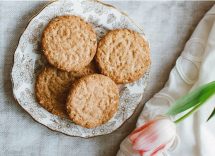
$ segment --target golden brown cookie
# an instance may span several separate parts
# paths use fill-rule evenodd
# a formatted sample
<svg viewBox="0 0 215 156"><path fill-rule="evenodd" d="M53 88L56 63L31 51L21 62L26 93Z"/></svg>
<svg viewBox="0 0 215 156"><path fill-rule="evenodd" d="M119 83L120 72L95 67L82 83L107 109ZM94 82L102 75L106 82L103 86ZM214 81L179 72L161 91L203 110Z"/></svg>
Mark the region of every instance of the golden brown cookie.
<svg viewBox="0 0 215 156"><path fill-rule="evenodd" d="M70 119L77 124L87 128L93 128L102 124L108 121L116 112L118 107L119 99L119 93L117 85L110 78L100 74L94 74L83 77L77 81L71 90L68 96L67 103L67 109Z"/></svg>
<svg viewBox="0 0 215 156"><path fill-rule="evenodd" d="M83 76L90 74L97 72L96 71L93 64L92 63L83 69L77 72L67 72L56 69L58 68L50 67L46 67L39 75L36 82L36 96L38 101L41 105L42 106L50 112L61 117L68 117L66 110L66 101L68 92L71 87L71 84L77 79Z"/></svg>
<svg viewBox="0 0 215 156"><path fill-rule="evenodd" d="M132 82L141 78L148 68L150 64L150 55L148 42L138 33L134 31L126 29L116 29L118 30L113 30L108 32L100 41L98 45L98 47L96 55L96 60L98 64L102 74L106 75L113 79L116 83L121 84L128 83Z"/></svg>
<svg viewBox="0 0 215 156"><path fill-rule="evenodd" d="M80 17L74 16L60 16L55 18L48 24L43 33L42 38L42 48L45 55L50 64L60 69L67 71L77 71L83 68L89 64L92 60L96 52L97 44L96 34L92 26L84 21Z"/></svg>

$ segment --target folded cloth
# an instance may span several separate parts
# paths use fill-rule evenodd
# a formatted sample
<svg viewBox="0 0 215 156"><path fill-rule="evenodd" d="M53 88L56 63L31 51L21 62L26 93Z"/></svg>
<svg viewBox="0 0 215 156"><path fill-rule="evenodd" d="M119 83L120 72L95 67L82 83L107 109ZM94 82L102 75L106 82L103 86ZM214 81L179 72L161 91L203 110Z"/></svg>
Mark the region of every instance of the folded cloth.
<svg viewBox="0 0 215 156"><path fill-rule="evenodd" d="M187 42L181 56L177 59L175 67L171 71L169 79L162 90L156 94L146 103L142 112L138 119L136 127L138 127L144 124L148 120L153 119L155 116L164 114L175 100L186 94L197 87L204 84L215 80L215 4L206 14L200 22L191 37ZM212 118L208 123L206 121L212 111L215 107L215 95L212 98L208 100L206 104L197 112L182 122L177 126L178 134L180 138L181 142L180 146L175 142L172 149L165 152L159 155L190 156L215 156L215 118ZM132 150L132 145L128 138L125 138L121 144L117 156L139 156L140 154Z"/></svg>

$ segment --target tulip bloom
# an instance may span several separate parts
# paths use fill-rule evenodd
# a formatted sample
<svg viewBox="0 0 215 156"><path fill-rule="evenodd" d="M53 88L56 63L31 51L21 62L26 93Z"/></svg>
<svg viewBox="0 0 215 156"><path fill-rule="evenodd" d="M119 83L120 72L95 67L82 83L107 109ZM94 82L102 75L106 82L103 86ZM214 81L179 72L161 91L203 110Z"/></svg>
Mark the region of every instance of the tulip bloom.
<svg viewBox="0 0 215 156"><path fill-rule="evenodd" d="M215 81L206 84L200 87L186 95L177 100L170 108L166 114L168 116L174 116L178 115L183 112L190 110L184 114L174 122L169 119L170 118L164 117L158 117L148 122L142 126L133 131L129 137L130 140L133 146L132 146L135 151L139 152L141 156L155 156L159 153L163 152L167 149L174 148L174 143L178 143L174 141L178 141L178 137L176 133L176 127L175 123L179 123L199 109L207 100L215 94ZM215 107L208 119L209 120L213 117L215 117Z"/></svg>
<svg viewBox="0 0 215 156"><path fill-rule="evenodd" d="M151 156L155 156L159 153L171 147L173 143L176 138L177 134L176 133L176 127L175 123L170 120L169 118L165 117L157 117L157 118L148 122L142 126L133 131L129 137L129 138L133 145L133 148L134 150L139 152L141 156L142 154L143 156L147 155Z"/></svg>

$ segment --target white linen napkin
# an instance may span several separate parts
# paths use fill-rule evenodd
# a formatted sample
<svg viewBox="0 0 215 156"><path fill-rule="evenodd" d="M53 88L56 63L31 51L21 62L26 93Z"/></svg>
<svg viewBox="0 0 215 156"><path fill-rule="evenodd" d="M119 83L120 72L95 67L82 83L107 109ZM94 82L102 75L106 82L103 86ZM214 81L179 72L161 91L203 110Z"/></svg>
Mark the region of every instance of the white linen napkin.
<svg viewBox="0 0 215 156"><path fill-rule="evenodd" d="M137 123L137 127L143 124L148 120L153 118L158 115L163 114L167 111L170 105L174 103L174 101L199 86L212 81L215 81L215 4L206 14L200 22L191 37L187 42L181 56L177 59L175 67L172 70L170 74L169 79L166 84L165 87L146 103L142 112L138 119ZM179 137L181 141L180 147L175 141L174 146L178 147L172 151L167 151L159 155L190 156L215 156L215 118L212 118L208 123L206 121L215 106L215 96L213 96L201 109L193 115L181 122L177 127ZM117 156L139 156L139 153L135 153L132 149L132 146L128 138L124 138L126 139L121 143Z"/></svg>

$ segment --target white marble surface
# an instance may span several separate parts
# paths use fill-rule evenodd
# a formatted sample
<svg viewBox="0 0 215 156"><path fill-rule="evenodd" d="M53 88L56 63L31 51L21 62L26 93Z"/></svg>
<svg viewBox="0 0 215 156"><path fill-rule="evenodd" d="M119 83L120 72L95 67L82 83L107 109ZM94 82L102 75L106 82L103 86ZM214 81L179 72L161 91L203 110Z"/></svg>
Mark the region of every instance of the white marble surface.
<svg viewBox="0 0 215 156"><path fill-rule="evenodd" d="M108 135L86 139L75 137L70 137L60 133L52 131L34 121L15 101L12 95L12 91L10 79L10 74L13 61L13 55L20 36L31 18L34 15L49 2L37 1L24 1L20 2L16 1L13 2L1 1L0 4L0 73L0 155L9 156L36 156L40 155L44 156L55 155L61 156L65 155L78 156L114 156L116 153L123 138L129 134L135 126L135 122L144 104L153 94L161 89L168 77L170 71L183 48L192 31L206 11L215 3L213 2L141 2L135 1L131 2L125 1L108 1L112 4L129 14L129 16L139 23L145 28L145 32L151 44L152 66L151 78L145 95L136 113L121 127L113 133Z"/></svg>

